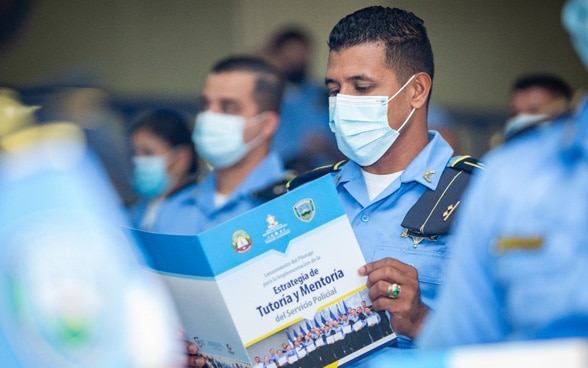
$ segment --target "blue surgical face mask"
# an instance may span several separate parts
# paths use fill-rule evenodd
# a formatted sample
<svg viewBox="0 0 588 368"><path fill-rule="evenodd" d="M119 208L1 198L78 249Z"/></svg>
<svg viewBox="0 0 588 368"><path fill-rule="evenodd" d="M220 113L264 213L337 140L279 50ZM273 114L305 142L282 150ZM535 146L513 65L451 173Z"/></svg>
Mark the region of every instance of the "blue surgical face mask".
<svg viewBox="0 0 588 368"><path fill-rule="evenodd" d="M577 53L583 62L584 66L588 69L588 1L584 0L568 0L562 10L562 23L570 35L574 47Z"/></svg>
<svg viewBox="0 0 588 368"><path fill-rule="evenodd" d="M219 169L229 167L235 164L245 157L248 152L262 143L263 138L260 134L251 141L247 143L244 142L244 130L247 122L242 116L218 113L210 111L205 111L197 115L193 137L194 144L199 155L213 167ZM253 118L248 121L260 120L261 114Z"/></svg>
<svg viewBox="0 0 588 368"><path fill-rule="evenodd" d="M396 140L401 130L410 119L416 108L413 108L398 130L391 129L388 122L388 103L393 99L415 78L414 74L392 97L382 96L355 96L339 94L329 98L329 112L330 116L329 123L331 131L335 133L338 147L344 155L361 166L368 166L380 159Z"/></svg>
<svg viewBox="0 0 588 368"><path fill-rule="evenodd" d="M134 165L133 180L133 189L140 196L149 198L158 196L164 193L169 184L169 178L167 174L167 162L165 157L161 156L134 156L132 160Z"/></svg>

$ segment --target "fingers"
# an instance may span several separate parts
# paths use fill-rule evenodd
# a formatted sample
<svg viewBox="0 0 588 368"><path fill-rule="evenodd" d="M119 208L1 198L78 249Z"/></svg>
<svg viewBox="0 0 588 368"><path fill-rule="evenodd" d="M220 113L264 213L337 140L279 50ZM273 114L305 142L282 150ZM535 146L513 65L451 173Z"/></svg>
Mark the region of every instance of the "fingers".
<svg viewBox="0 0 588 368"><path fill-rule="evenodd" d="M185 367L190 368L200 368L205 367L206 363L206 361L204 357L200 356L188 356L187 366Z"/></svg>
<svg viewBox="0 0 588 368"><path fill-rule="evenodd" d="M195 367L200 368L204 367L206 363L206 359L198 354L198 346L194 343L189 341L185 341L186 350L187 356L187 363L186 367L190 368Z"/></svg>
<svg viewBox="0 0 588 368"><path fill-rule="evenodd" d="M198 352L198 346L194 343L189 341L185 341L186 349L187 353L190 355L196 355Z"/></svg>
<svg viewBox="0 0 588 368"><path fill-rule="evenodd" d="M418 271L412 266L403 263L395 259L389 258L385 258L365 265L359 269L359 273L367 277L368 294L375 310L387 310L390 314L392 327L397 333L411 337L415 336L419 329L427 309L422 302L420 298L420 287L418 279Z"/></svg>
<svg viewBox="0 0 588 368"><path fill-rule="evenodd" d="M362 266L359 270L360 275L368 276L367 285L370 288L380 281L385 281L389 284L395 283L401 285L408 283L411 284L416 280L418 284L418 271L414 267L401 262L392 258L385 258ZM383 294L384 296L387 292L388 285L386 285Z"/></svg>

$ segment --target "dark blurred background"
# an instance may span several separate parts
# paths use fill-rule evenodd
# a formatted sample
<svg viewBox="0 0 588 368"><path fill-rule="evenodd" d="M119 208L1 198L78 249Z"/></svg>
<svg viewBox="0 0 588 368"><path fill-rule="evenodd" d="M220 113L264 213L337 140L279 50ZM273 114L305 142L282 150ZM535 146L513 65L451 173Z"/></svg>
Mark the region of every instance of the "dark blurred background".
<svg viewBox="0 0 588 368"><path fill-rule="evenodd" d="M105 105L125 125L139 112L155 106L175 107L193 116L197 108L196 101L209 67L217 59L231 53L259 50L271 33L284 24L299 24L310 32L314 40L312 75L322 81L327 59L326 41L329 31L342 16L362 7L374 4L399 7L413 11L425 21L433 46L436 62L433 101L448 113L460 137L460 150L480 157L489 147L489 137L501 128L506 117L508 90L513 79L522 73L539 71L559 74L575 89L588 85L588 76L572 48L568 36L561 27L560 13L564 0L503 0L481 1L462 0L442 1L419 0L387 1L340 0L171 0L101 0L0 0L0 84L17 89L26 103L41 104L40 119L63 118L67 116L73 119L94 109L99 113ZM84 93L78 95L76 88L83 88Z"/></svg>

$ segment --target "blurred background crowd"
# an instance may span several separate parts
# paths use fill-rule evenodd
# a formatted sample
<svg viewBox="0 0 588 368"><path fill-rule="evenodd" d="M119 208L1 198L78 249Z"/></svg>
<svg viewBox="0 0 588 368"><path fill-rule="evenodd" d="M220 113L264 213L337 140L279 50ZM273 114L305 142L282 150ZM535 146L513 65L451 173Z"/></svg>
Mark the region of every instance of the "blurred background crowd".
<svg viewBox="0 0 588 368"><path fill-rule="evenodd" d="M128 130L141 115L156 108L169 108L181 113L192 126L198 108L199 95L211 62L229 54L247 53L265 56L277 65L288 81L282 109L281 125L273 144L288 167L300 171L338 160L339 155L327 125L328 108L323 83L327 53L326 37L336 20L355 9L372 4L408 8L424 19L433 45L436 69L429 119L430 127L442 132L458 152L479 157L500 140L504 126L512 111L509 100L512 86L521 75L538 73L552 75L567 83L572 94L587 82L587 77L560 23L560 11L564 0L471 2L460 0L450 2L345 0L336 2L235 0L162 2L154 0L106 1L4 0L0 6L0 83L17 91L25 104L43 106L36 113L38 121L76 121L88 132L88 139L104 163L123 201L130 204L137 199L128 181L132 155Z"/></svg>

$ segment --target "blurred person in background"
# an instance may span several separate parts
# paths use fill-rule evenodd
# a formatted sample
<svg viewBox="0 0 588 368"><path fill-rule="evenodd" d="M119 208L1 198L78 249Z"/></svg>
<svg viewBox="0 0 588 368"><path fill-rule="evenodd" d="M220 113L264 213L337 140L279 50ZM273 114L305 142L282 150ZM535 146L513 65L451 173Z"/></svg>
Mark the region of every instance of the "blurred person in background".
<svg viewBox="0 0 588 368"><path fill-rule="evenodd" d="M510 89L509 98L508 102L509 106L508 118L502 131L494 135L491 139L491 147L495 146L503 141L507 141L518 134L542 122L547 122L568 110L573 96L572 90L568 83L560 77L556 75L548 73L527 73L518 77L514 80Z"/></svg>
<svg viewBox="0 0 588 368"><path fill-rule="evenodd" d="M273 193L274 183L286 181L287 173L278 154L271 150L271 141L279 125L279 114L283 85L280 74L268 63L260 58L240 55L223 58L214 64L205 82L200 103L201 110L197 115L192 137L198 154L212 169L197 185L174 196L166 207L166 214L161 213L156 231L177 234L197 234L247 211L282 193Z"/></svg>
<svg viewBox="0 0 588 368"><path fill-rule="evenodd" d="M299 173L303 173L316 167L337 162L344 158L337 148L334 137L330 131L328 124L329 115L328 108L328 93L323 84L312 79L311 68L313 42L309 32L302 27L293 25L283 27L273 33L264 51L265 56L275 65L282 74L286 82L280 115L280 125L274 137L272 146L285 162L285 167Z"/></svg>
<svg viewBox="0 0 588 368"><path fill-rule="evenodd" d="M192 140L192 133L187 118L180 113L170 109L156 109L141 116L133 125L130 130L130 138L133 149L133 174L132 185L140 200L131 206L130 213L132 223L137 229L150 230L158 229L158 221L159 217L166 214L166 205L169 199L183 190L190 190L196 184L199 164Z"/></svg>
<svg viewBox="0 0 588 368"><path fill-rule="evenodd" d="M588 278L588 180L588 95L584 95L572 110L552 120L532 125L486 155L484 159L486 170L476 172L465 197L462 210L456 219L454 250L448 269L447 280L441 289L437 306L427 319L416 345L425 348L449 348L462 345L490 343L506 341L573 337L588 337L588 290L585 283ZM583 64L588 71L588 2L584 0L568 0L562 10L562 21Z"/></svg>
<svg viewBox="0 0 588 368"><path fill-rule="evenodd" d="M504 138L508 139L517 133L542 120L549 120L556 116L566 112L569 108L572 97L572 90L565 80L555 75L544 73L522 75L515 80L511 89L509 100L509 118L505 125Z"/></svg>
<svg viewBox="0 0 588 368"><path fill-rule="evenodd" d="M123 116L113 107L111 95L105 89L74 85L70 86L58 86L50 88L39 101L43 106L38 115L40 124L49 121L68 121L77 124L83 129L88 143L106 171L108 177L115 189L122 203L128 205L137 199L128 180L128 173L132 171L131 152Z"/></svg>

